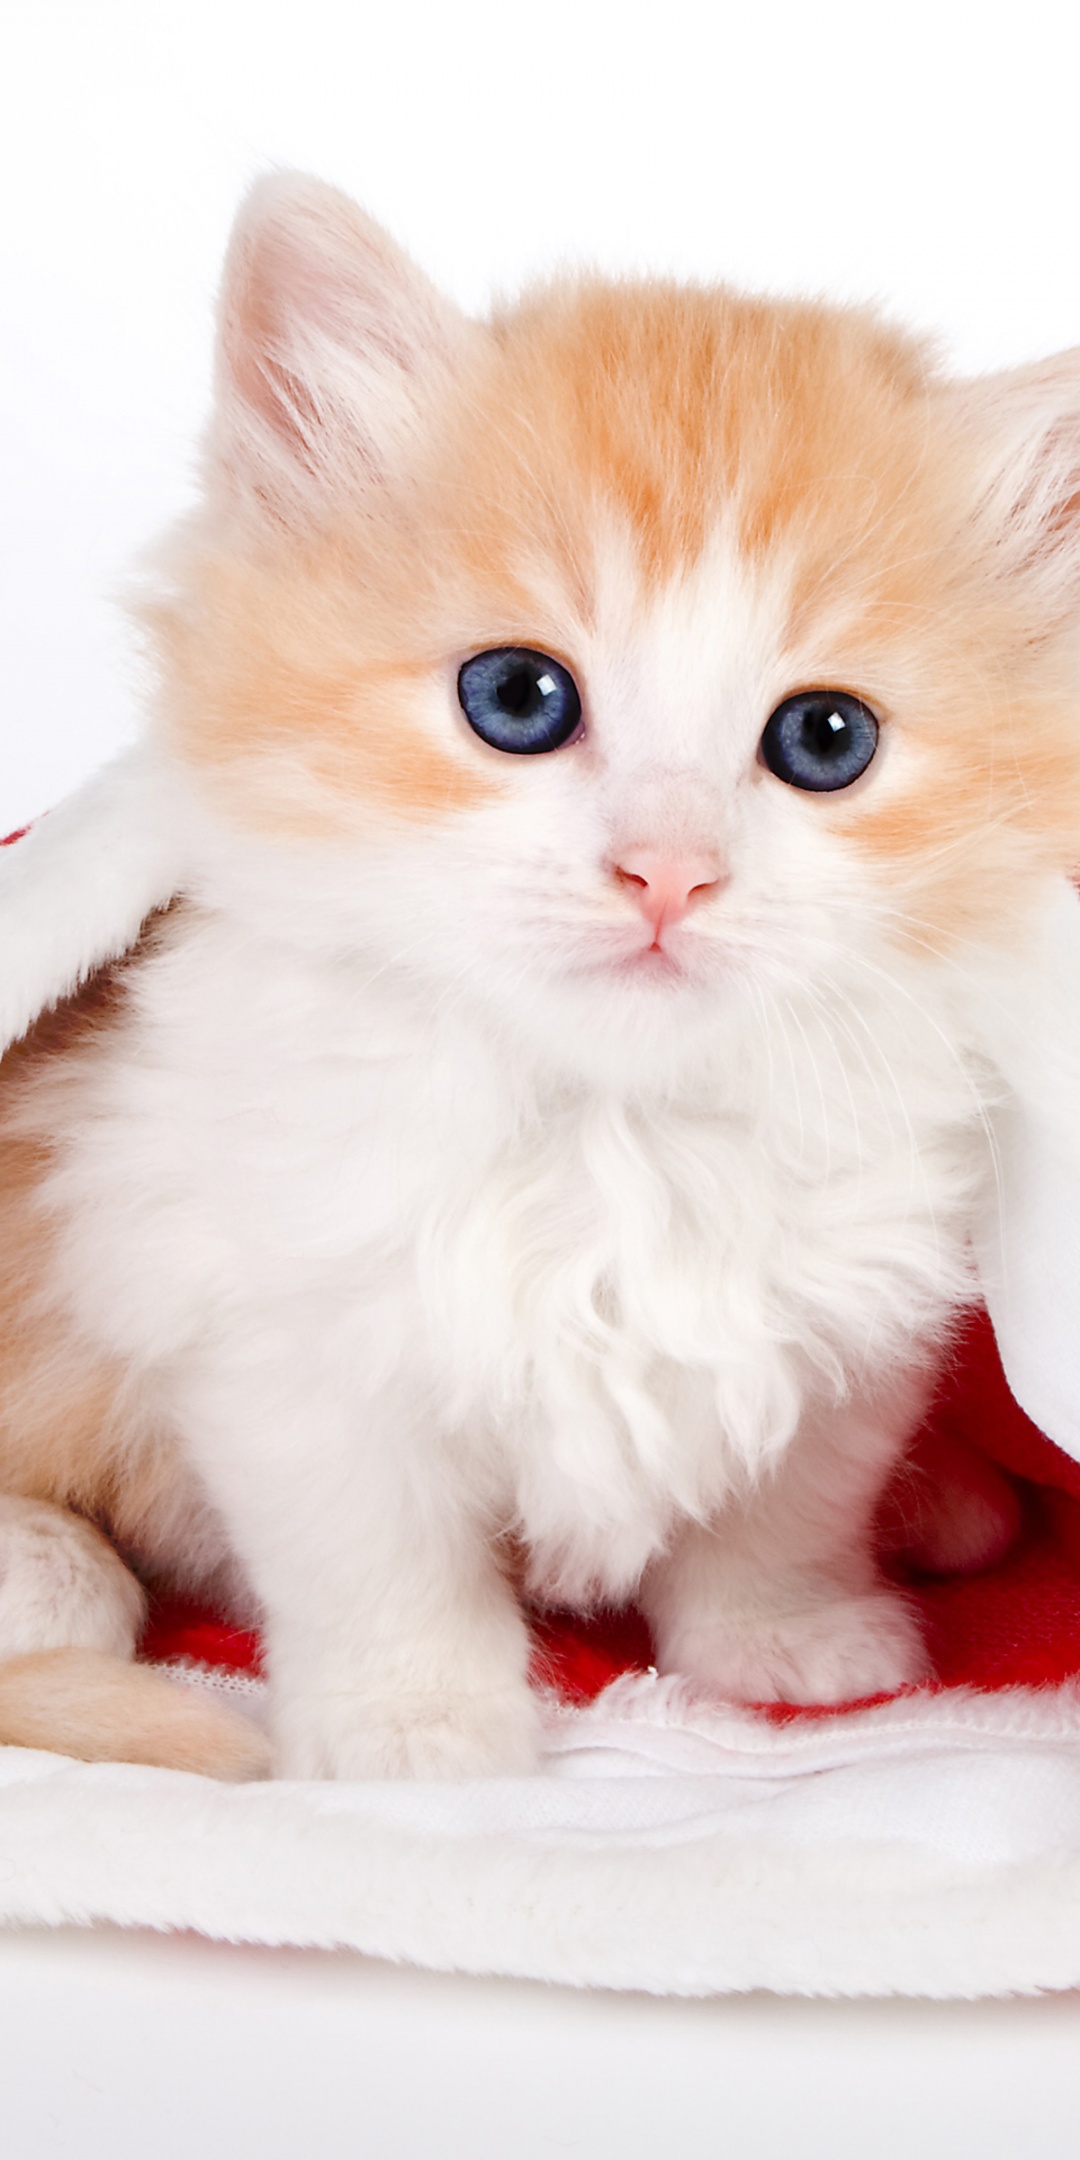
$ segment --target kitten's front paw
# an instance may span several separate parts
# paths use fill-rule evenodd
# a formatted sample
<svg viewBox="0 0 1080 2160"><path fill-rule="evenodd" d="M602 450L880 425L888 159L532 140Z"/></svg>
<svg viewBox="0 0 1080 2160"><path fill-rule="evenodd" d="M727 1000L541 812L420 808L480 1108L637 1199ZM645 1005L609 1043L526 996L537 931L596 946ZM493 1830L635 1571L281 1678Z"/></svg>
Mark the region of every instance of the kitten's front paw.
<svg viewBox="0 0 1080 2160"><path fill-rule="evenodd" d="M731 1700L750 1703L774 1701L796 1704L837 1704L893 1692L927 1678L932 1668L918 1626L900 1596L884 1590L821 1601L792 1613L712 1616L707 1624L696 1622L671 1630L662 1646L661 1670L678 1673Z"/></svg>
<svg viewBox="0 0 1080 2160"><path fill-rule="evenodd" d="M529 1688L523 1687L480 1696L446 1690L428 1695L375 1700L354 1694L312 1695L282 1705L274 1721L274 1773L277 1777L351 1780L402 1779L436 1780L528 1775L538 1767L539 1708Z"/></svg>

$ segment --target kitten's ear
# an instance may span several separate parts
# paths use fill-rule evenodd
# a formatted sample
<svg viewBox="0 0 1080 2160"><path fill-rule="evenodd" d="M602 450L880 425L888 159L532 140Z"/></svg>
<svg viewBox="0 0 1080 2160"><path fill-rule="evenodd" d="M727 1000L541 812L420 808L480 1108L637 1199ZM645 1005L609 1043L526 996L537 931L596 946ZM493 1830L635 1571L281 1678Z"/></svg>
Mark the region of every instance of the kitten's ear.
<svg viewBox="0 0 1080 2160"><path fill-rule="evenodd" d="M226 261L220 300L215 415L210 440L211 461L226 484L279 520L317 517L342 498L355 499L405 460L423 415L482 332L441 296L384 231L340 192L303 174L270 175L255 185L238 215Z"/></svg>
<svg viewBox="0 0 1080 2160"><path fill-rule="evenodd" d="M959 386L962 422L975 435L981 484L978 516L1006 575L1024 580L1038 624L1052 629L1080 608L1080 346L1037 364Z"/></svg>

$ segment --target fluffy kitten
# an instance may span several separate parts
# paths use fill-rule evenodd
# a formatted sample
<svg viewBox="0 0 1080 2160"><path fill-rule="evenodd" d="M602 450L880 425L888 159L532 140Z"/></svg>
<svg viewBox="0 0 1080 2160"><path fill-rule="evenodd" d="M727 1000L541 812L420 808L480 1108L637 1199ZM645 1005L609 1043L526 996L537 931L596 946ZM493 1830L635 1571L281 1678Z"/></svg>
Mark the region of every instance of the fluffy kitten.
<svg viewBox="0 0 1080 2160"><path fill-rule="evenodd" d="M173 542L147 609L162 685L150 737L182 840L183 893L121 968L36 1028L4 1063L0 1085L3 1353L0 1363L0 1646L22 1691L0 1730L90 1752L139 1752L139 1705L110 1724L90 1659L77 1686L63 1648L129 1657L143 1610L136 1574L257 1611L266 1630L277 1771L307 1777L527 1771L538 1733L521 1599L641 1601L662 1668L739 1700L834 1701L896 1688L927 1670L904 1599L877 1576L871 1529L881 1492L919 1417L953 1318L975 1293L968 1241L993 1173L985 1110L997 1087L977 1016L1080 848L1075 616L1080 370L1076 358L979 386L940 379L922 348L867 314L658 284L559 283L484 326L465 321L349 202L312 181L273 178L243 210L226 270L203 509Z"/></svg>

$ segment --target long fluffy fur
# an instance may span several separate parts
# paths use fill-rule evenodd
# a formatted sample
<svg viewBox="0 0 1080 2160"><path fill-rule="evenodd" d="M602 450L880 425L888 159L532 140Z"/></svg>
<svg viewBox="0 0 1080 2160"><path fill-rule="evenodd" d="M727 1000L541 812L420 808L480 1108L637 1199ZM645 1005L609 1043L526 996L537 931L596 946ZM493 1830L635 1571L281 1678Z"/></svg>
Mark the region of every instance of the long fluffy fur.
<svg viewBox="0 0 1080 2160"><path fill-rule="evenodd" d="M107 1013L19 1053L0 1105L10 1345L0 1383L0 1465L12 1494L102 1520L142 1572L248 1600L268 1634L277 1766L292 1774L455 1773L526 1768L536 1748L519 1586L547 1600L643 1599L665 1665L739 1698L843 1699L918 1678L925 1658L901 1598L877 1578L871 1536L880 1493L916 1422L953 1319L973 1293L968 1241L994 1170L985 1112L1002 1086L977 1025L996 966L1016 958L1080 846L1080 750L1066 600L1078 575L1071 512L1080 373L1074 362L991 393L945 384L913 343L862 314L656 286L562 286L485 327L464 324L386 239L328 189L268 182L243 212L224 287L219 385L202 512L173 544L147 617L162 676L152 741L186 896L144 947ZM466 653L511 642L555 652L585 686L585 740L549 758L505 758L469 733L453 697ZM883 747L864 781L834 798L783 788L755 756L772 707L808 683L854 689L883 715ZM717 861L716 882L652 965L618 864L640 847ZM56 1525L42 1606L62 1606Z"/></svg>

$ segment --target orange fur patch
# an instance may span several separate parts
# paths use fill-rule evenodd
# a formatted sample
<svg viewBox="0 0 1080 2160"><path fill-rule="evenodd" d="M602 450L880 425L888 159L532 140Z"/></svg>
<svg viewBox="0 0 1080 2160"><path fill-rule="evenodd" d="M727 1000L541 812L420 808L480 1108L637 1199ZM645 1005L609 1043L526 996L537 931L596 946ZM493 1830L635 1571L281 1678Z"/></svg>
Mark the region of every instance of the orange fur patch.
<svg viewBox="0 0 1080 2160"><path fill-rule="evenodd" d="M62 1226L48 1206L47 1182L72 1120L78 1120L94 1058L111 1030L122 1022L125 978L162 931L156 926L128 959L104 970L70 1001L41 1017L28 1036L4 1055L0 1069L0 1490L69 1507L100 1523L125 1549L142 1554L151 1566L162 1559L162 1542L183 1547L173 1530L193 1523L203 1505L193 1479L167 1435L156 1428L147 1406L124 1369L107 1358L81 1334L63 1300L60 1281Z"/></svg>
<svg viewBox="0 0 1080 2160"><path fill-rule="evenodd" d="M615 507L635 536L645 574L654 585L682 572L699 555L719 521L727 519L747 556L758 557L802 532L817 506L824 478L858 472L863 438L886 400L900 410L924 375L919 347L864 314L740 297L720 290L674 286L588 283L547 293L497 324L500 343L490 402L500 424L485 464L510 452L517 474L538 463L527 442L539 445L549 487L567 490L589 515L601 501Z"/></svg>
<svg viewBox="0 0 1080 2160"><path fill-rule="evenodd" d="M46 1069L54 1080L68 1076L85 1048L116 1011L115 971L106 971L69 1004L43 1016L26 1039L7 1053L0 1067L0 1304L4 1329L0 1345L0 1482L7 1491L89 1509L100 1495L102 1441L111 1426L120 1378L99 1356L77 1340L70 1323L54 1303L55 1227L40 1202L52 1160L45 1103L33 1084Z"/></svg>
<svg viewBox="0 0 1080 2160"><path fill-rule="evenodd" d="M493 781L448 727L445 743L433 737L425 707L440 696L440 676L450 674L445 693L453 711L454 684L444 655L429 656L407 611L409 634L394 636L396 614L385 562L378 582L386 605L381 611L372 608L372 581L362 557L338 540L281 554L209 553L198 561L186 601L147 611L167 662L167 722L185 757L216 776L242 817L302 835L350 827L358 808L417 820L474 807L494 793Z"/></svg>

